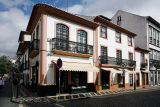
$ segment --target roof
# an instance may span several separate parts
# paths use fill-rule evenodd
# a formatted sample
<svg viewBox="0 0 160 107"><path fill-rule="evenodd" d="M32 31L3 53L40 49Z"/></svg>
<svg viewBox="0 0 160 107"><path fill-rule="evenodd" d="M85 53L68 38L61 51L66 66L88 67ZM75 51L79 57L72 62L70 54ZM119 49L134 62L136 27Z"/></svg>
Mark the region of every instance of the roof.
<svg viewBox="0 0 160 107"><path fill-rule="evenodd" d="M158 27L160 27L160 23L154 19L150 16L146 16L147 20L153 23Z"/></svg>
<svg viewBox="0 0 160 107"><path fill-rule="evenodd" d="M60 18L62 18L66 20L74 22L78 24L86 26L90 28L94 29L99 25L94 22L87 20L86 19L70 13L66 12L62 10L46 4L39 4L41 3L34 5L29 21L26 31L32 32L38 21L41 15L42 14L46 14Z"/></svg>
<svg viewBox="0 0 160 107"><path fill-rule="evenodd" d="M147 53L151 51L138 47L135 47L135 50Z"/></svg>
<svg viewBox="0 0 160 107"><path fill-rule="evenodd" d="M160 23L150 16L143 16L135 14L121 10L118 10L117 13L119 12L123 12L134 15L140 17L146 18L147 20L152 22L153 23L158 27L160 27Z"/></svg>
<svg viewBox="0 0 160 107"><path fill-rule="evenodd" d="M93 20L96 22L99 22L103 24L107 24L106 25L111 27L117 30L118 31L128 34L128 36L130 36L135 37L136 35L136 34L130 31L119 26L115 24L114 24L108 20L105 20L108 18L104 18L104 15L103 17L99 16L95 16L97 17Z"/></svg>
<svg viewBox="0 0 160 107"><path fill-rule="evenodd" d="M85 19L90 21L94 22L94 18L97 16L89 16L77 14L75 14L75 15Z"/></svg>

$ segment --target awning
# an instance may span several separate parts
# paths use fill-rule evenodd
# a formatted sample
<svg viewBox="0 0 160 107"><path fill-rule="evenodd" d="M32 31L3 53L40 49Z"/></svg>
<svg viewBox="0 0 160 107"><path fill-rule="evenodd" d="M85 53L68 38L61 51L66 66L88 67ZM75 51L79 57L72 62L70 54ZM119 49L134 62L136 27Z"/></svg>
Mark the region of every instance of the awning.
<svg viewBox="0 0 160 107"><path fill-rule="evenodd" d="M62 71L74 71L87 72L99 72L99 69L96 67L95 67L92 65L88 63L84 63L70 62L63 61L63 64L61 68L59 69ZM55 63L56 63L56 61L52 61Z"/></svg>
<svg viewBox="0 0 160 107"><path fill-rule="evenodd" d="M109 68L101 67L102 70L109 71L112 73L117 73L122 74L124 72L122 70L113 68Z"/></svg>
<svg viewBox="0 0 160 107"><path fill-rule="evenodd" d="M140 72L149 73L149 71L145 71L143 70Z"/></svg>

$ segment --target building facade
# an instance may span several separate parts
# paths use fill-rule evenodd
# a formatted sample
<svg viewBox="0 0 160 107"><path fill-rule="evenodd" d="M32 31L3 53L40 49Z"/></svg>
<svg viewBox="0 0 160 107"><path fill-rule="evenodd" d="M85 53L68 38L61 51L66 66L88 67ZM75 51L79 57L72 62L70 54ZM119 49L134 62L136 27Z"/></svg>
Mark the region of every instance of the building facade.
<svg viewBox="0 0 160 107"><path fill-rule="evenodd" d="M21 31L19 37L19 46L17 51L19 67L19 71L23 73L24 79L24 83L27 87L31 81L35 89L38 93L43 94L51 92L51 94L55 94L59 92L59 88L61 93L75 93L95 91L122 90L120 89L132 89L135 87L142 87L142 83L146 87L149 81L148 72L146 67L142 68L144 72L141 72L140 61L138 64L139 67L137 67L136 61L141 59L140 55L145 51L144 56L143 63L149 61L148 59L147 50L139 49L135 50L135 40L136 34L115 24L111 23L110 19L107 18L101 15L99 16L91 16L75 15L61 10L45 4L36 4L33 8L32 12L26 31ZM58 58L62 60L62 67L60 68L57 67L57 62ZM136 78L136 84L133 84ZM141 79L144 78L142 82Z"/></svg>
<svg viewBox="0 0 160 107"><path fill-rule="evenodd" d="M135 44L136 46L145 50L150 50L149 57L149 67L150 75L151 85L158 85L160 82L159 68L160 60L159 62L160 50L160 40L159 42L160 35L159 30L160 32L160 24L156 20L149 16L141 16L130 13L123 11L119 10L112 18L112 23L116 24L124 28L133 32L137 35L135 39Z"/></svg>

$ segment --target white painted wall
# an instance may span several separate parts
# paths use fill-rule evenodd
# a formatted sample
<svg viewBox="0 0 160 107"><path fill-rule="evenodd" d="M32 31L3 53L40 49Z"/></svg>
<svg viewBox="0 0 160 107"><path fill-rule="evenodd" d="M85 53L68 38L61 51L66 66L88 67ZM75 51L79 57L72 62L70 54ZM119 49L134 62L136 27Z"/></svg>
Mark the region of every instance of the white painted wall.
<svg viewBox="0 0 160 107"><path fill-rule="evenodd" d="M72 41L77 42L77 30L79 29L83 30L87 32L87 42L89 45L93 45L93 32L95 32L91 29L81 25L76 24L72 22L67 21L62 19L51 16L48 16L47 19L47 36L48 40L49 40L56 37L56 25L57 23L61 23L67 25L69 28L69 41ZM93 65L93 57L87 58L76 57L60 55L54 54L51 52L51 48L52 48L50 43L48 41L47 43L47 50L48 54L47 59L47 84L53 84L55 78L54 77L54 73L53 62L51 61L57 61L58 58L61 58L63 62L64 61L69 62L86 63L89 63ZM93 83L94 79L93 81L93 73L89 72L87 76L88 76L88 83Z"/></svg>
<svg viewBox="0 0 160 107"><path fill-rule="evenodd" d="M134 48L130 46L128 46L128 36L126 34L122 33L121 34L121 43L118 43L114 40L116 40L115 37L116 33L115 35L116 32L115 29L113 29L109 27L107 27L107 39L102 38L100 37L100 33L98 35L98 56L100 56L101 45L108 47L108 56L111 57L116 57L116 49L118 49L122 50L122 59L128 59L128 52L132 52L134 57ZM99 26L98 28L98 32L100 32L100 28Z"/></svg>

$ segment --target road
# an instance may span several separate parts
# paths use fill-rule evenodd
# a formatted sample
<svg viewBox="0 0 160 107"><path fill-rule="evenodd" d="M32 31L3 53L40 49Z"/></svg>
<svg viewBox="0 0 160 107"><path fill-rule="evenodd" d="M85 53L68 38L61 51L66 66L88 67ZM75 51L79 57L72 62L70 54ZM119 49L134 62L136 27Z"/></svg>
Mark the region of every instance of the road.
<svg viewBox="0 0 160 107"><path fill-rule="evenodd" d="M159 90L155 90L145 91L141 91L130 93L122 94L118 95L114 95L98 97L86 99L80 100L67 101L58 103L31 103L27 104L28 106L33 107L45 107L43 106L50 107L160 107L160 100L159 102L160 96L160 88Z"/></svg>
<svg viewBox="0 0 160 107"><path fill-rule="evenodd" d="M15 103L10 102L10 90L9 92L10 88L9 83L7 82L5 82L5 86L1 89L0 90L0 107L17 107L20 105Z"/></svg>
<svg viewBox="0 0 160 107"><path fill-rule="evenodd" d="M3 89L0 89L0 107L160 107L160 100L159 102L160 96L160 88L156 89L158 90L153 89L145 91L139 91L128 93L121 94L115 95L110 95L106 96L96 97L85 99L68 101L56 103L50 102L42 102L36 103L30 102L23 104L18 104L10 102L10 96L9 98L10 93L9 92L10 88L8 83L8 81Z"/></svg>

